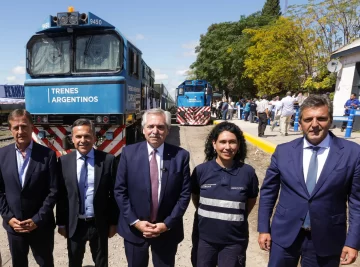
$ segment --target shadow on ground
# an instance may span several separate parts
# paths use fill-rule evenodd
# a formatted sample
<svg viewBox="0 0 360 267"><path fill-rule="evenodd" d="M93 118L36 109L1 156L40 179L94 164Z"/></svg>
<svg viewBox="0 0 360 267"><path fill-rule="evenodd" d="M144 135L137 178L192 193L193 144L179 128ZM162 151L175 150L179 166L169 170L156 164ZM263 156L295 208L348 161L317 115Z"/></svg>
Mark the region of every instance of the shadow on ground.
<svg viewBox="0 0 360 267"><path fill-rule="evenodd" d="M166 142L176 146L180 146L180 127L179 125L175 125L173 124L170 129L170 132L166 139Z"/></svg>

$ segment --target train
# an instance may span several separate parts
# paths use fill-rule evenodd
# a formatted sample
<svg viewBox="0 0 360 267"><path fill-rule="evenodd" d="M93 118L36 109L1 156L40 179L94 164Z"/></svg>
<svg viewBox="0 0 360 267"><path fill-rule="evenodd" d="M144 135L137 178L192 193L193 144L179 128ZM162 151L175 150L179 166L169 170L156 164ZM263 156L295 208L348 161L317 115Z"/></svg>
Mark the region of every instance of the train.
<svg viewBox="0 0 360 267"><path fill-rule="evenodd" d="M208 81L204 80L184 80L176 89L176 106L177 104L176 118L177 122L181 125L206 125L210 123L211 119L211 106L213 90L211 85Z"/></svg>
<svg viewBox="0 0 360 267"><path fill-rule="evenodd" d="M26 109L32 114L34 121L34 127L33 140L54 150L58 157L71 152L74 147L71 138L71 125L76 119L85 118L92 120L95 125L97 141L95 145L97 149L110 153L118 157L125 145L137 142L142 139L141 122L141 117L145 110L152 108L161 107L164 92L155 88L155 73L143 59L141 50L130 41L114 26L105 20L90 12L82 13L75 11L74 7L69 7L67 12L61 12L48 16L35 33L26 44L26 64L25 97ZM167 94L164 101L174 101Z"/></svg>

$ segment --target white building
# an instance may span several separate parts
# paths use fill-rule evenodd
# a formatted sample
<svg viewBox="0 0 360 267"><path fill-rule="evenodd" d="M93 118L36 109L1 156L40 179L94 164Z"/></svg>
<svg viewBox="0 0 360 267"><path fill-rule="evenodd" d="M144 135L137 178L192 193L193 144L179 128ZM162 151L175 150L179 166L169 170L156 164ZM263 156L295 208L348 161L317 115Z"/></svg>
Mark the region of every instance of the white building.
<svg viewBox="0 0 360 267"><path fill-rule="evenodd" d="M349 99L351 94L355 93L359 99L360 89L360 38L349 44L343 47L332 53L331 59L338 59L342 66L342 68L338 71L334 97L333 104L334 108L333 115L336 116L342 116L344 113L344 106L345 102ZM356 130L360 130L360 118L358 115L355 120L355 124L353 128Z"/></svg>

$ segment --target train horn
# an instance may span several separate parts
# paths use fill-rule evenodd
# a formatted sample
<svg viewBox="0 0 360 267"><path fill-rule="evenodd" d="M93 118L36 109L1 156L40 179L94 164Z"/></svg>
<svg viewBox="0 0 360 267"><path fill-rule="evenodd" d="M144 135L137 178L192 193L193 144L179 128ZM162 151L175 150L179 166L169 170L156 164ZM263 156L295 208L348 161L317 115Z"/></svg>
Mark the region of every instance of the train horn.
<svg viewBox="0 0 360 267"><path fill-rule="evenodd" d="M84 23L88 23L87 22L88 17L86 13L82 13L80 16L80 20Z"/></svg>

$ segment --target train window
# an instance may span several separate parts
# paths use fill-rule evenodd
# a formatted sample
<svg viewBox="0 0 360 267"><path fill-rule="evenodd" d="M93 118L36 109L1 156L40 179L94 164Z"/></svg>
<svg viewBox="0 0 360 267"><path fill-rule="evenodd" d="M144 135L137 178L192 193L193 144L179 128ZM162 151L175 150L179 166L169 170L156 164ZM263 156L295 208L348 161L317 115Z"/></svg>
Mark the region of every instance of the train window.
<svg viewBox="0 0 360 267"><path fill-rule="evenodd" d="M140 59L140 55L136 53L133 49L129 48L128 53L128 60L129 64L128 71L129 75L134 76L136 77L134 78L140 78L139 74L139 70L140 66L139 65Z"/></svg>
<svg viewBox="0 0 360 267"><path fill-rule="evenodd" d="M195 92L200 92L204 91L204 86L202 85L198 86L195 86L194 89Z"/></svg>
<svg viewBox="0 0 360 267"><path fill-rule="evenodd" d="M122 42L120 38L115 34L95 34L91 35L85 35L77 36L76 41L76 62L76 67L75 72L117 72L121 70L122 66Z"/></svg>
<svg viewBox="0 0 360 267"><path fill-rule="evenodd" d="M71 71L71 40L70 36L35 36L29 43L27 46L27 69L30 75L40 76L43 75L60 75L69 74Z"/></svg>

